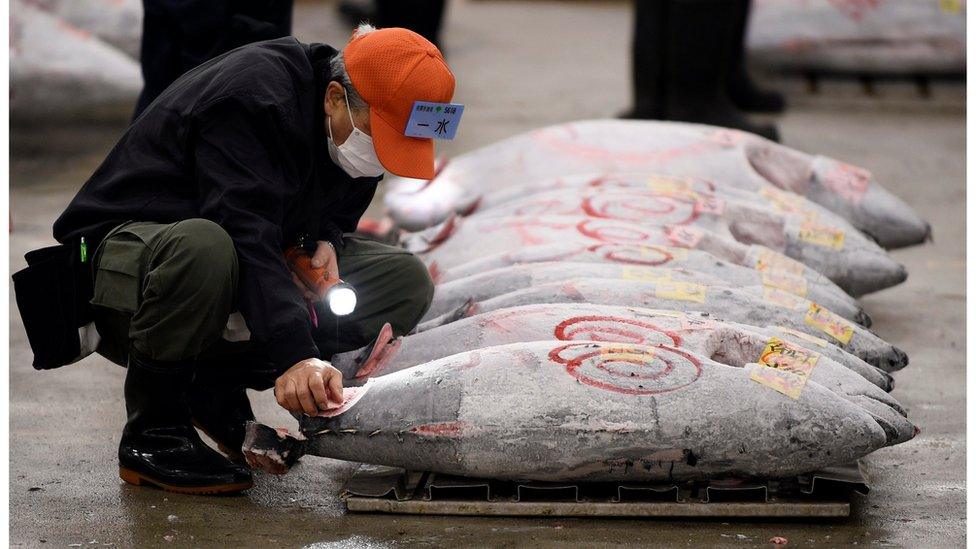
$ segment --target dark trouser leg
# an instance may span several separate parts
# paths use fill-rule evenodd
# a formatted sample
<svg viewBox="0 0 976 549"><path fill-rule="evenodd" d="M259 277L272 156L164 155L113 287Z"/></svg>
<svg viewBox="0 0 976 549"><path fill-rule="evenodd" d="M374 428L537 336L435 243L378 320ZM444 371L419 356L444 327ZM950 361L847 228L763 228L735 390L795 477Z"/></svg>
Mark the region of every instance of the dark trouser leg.
<svg viewBox="0 0 976 549"><path fill-rule="evenodd" d="M323 357L327 358L336 353L357 349L373 341L385 323L390 323L395 335L403 335L412 330L423 316L431 302L434 286L426 267L420 259L401 248L363 239L347 237L345 248L338 251L340 277L355 288L358 298L357 307L351 315L335 317L324 303L317 306L319 326L314 335Z"/></svg>
<svg viewBox="0 0 976 549"><path fill-rule="evenodd" d="M172 224L134 223L116 230L105 239L95 256L95 290L92 302L98 312L95 323L104 340L98 351L114 360L127 359L128 369L124 388L128 418L119 446L120 477L132 484L148 483L169 490L187 493L214 493L239 491L251 487L250 473L207 447L190 424L191 413L187 395L197 369L196 356L219 339L233 306L237 280L237 260L232 241L220 227L208 220L194 219Z"/></svg>
<svg viewBox="0 0 976 549"><path fill-rule="evenodd" d="M732 127L759 134L771 139L779 138L775 127L754 125L732 104L727 94L727 80L730 73L734 43L735 13L733 2L729 0L669 0L666 65L666 119Z"/></svg>
<svg viewBox="0 0 976 549"><path fill-rule="evenodd" d="M381 28L394 27L400 27L409 29L421 35L439 47L440 29L443 17L445 5L445 0L376 0L376 25Z"/></svg>
<svg viewBox="0 0 976 549"><path fill-rule="evenodd" d="M730 99L737 107L746 111L759 112L781 112L785 106L785 101L782 94L757 88L750 77L746 67L746 60L745 42L752 0L731 0L735 7L735 23L732 67L728 80L728 91Z"/></svg>
<svg viewBox="0 0 976 549"><path fill-rule="evenodd" d="M663 114L662 96L664 83L663 78L668 0L634 0L634 24L632 40L632 64L633 108L625 117L632 118L649 119L660 118Z"/></svg>

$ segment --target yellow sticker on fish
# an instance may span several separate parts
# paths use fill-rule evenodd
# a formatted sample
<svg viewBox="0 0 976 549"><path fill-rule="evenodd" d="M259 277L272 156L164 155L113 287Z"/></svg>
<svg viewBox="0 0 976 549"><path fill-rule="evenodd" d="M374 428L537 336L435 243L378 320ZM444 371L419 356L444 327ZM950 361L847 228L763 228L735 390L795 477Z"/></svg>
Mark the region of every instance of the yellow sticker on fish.
<svg viewBox="0 0 976 549"><path fill-rule="evenodd" d="M795 295L773 287L768 286L764 286L764 299L768 302L792 310L796 309L802 305L803 301Z"/></svg>
<svg viewBox="0 0 976 549"><path fill-rule="evenodd" d="M940 7L943 12L955 14L960 14L963 10L964 0L939 0Z"/></svg>
<svg viewBox="0 0 976 549"><path fill-rule="evenodd" d="M845 319L815 303L811 303L803 321L808 325L818 329L839 342L844 345L848 344L852 338L854 329L852 324Z"/></svg>
<svg viewBox="0 0 976 549"><path fill-rule="evenodd" d="M808 289L806 279L801 276L794 275L780 271L772 270L767 270L762 272L762 280L764 286L780 289L798 296L805 297Z"/></svg>
<svg viewBox="0 0 976 549"><path fill-rule="evenodd" d="M786 327L778 326L775 328L781 332L816 345L822 348L826 348L829 344L826 340L795 330Z"/></svg>
<svg viewBox="0 0 976 549"><path fill-rule="evenodd" d="M665 282L671 280L671 269L645 267L633 265L626 265L621 268L621 278L627 280L651 282Z"/></svg>
<svg viewBox="0 0 976 549"><path fill-rule="evenodd" d="M820 357L818 353L797 347L777 338L771 337L756 362L761 366L753 369L749 378L795 399L799 398L805 385Z"/></svg>
<svg viewBox="0 0 976 549"><path fill-rule="evenodd" d="M806 242L836 250L843 249L845 238L844 230L816 224L811 222L807 222L802 225L799 232L799 238Z"/></svg>
<svg viewBox="0 0 976 549"><path fill-rule="evenodd" d="M657 283L655 290L656 297L663 299L670 299L705 303L707 290L705 286L693 283L669 281Z"/></svg>
<svg viewBox="0 0 976 549"><path fill-rule="evenodd" d="M770 187L764 187L760 189L760 194L769 199L772 203L774 210L780 213L793 214L798 215L808 220L812 220L817 218L818 214L815 210L809 210L803 207L803 199L798 195L786 192Z"/></svg>
<svg viewBox="0 0 976 549"><path fill-rule="evenodd" d="M690 180L660 176L651 176L646 183L647 188L653 191L660 192L669 192L678 193L692 190L692 184Z"/></svg>
<svg viewBox="0 0 976 549"><path fill-rule="evenodd" d="M801 276L804 272L804 266L800 263L774 251L769 249L762 249L758 255L755 264L755 268L760 271L782 271L794 275Z"/></svg>

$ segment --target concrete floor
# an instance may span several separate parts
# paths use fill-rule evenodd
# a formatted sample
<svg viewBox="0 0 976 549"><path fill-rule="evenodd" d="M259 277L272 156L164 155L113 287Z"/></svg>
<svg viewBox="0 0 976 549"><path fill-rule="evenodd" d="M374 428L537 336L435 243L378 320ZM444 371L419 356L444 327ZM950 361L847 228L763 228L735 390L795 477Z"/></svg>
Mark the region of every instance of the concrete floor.
<svg viewBox="0 0 976 549"><path fill-rule="evenodd" d="M857 501L854 516L846 520L744 522L438 518L347 515L335 494L356 465L310 457L283 478L260 476L249 495L231 498L184 497L124 485L118 480L115 453L124 415L121 388L124 371L96 356L62 370L35 373L16 307L10 306L10 534L14 546L242 546L387 547L396 545L555 546L566 545L766 546L771 536L785 536L793 546L961 546L965 540L965 103L963 86L936 85L932 99L919 99L908 85L882 85L875 97L865 97L854 84L826 84L818 96L807 95L801 82L785 80L794 107L778 120L786 145L832 156L866 167L934 224L935 242L892 254L909 267L910 279L902 286L864 298L878 333L908 351L913 364L897 376L896 397L909 408L922 433L908 444L880 451L865 460L875 490ZM628 106L627 45L631 23L628 3L452 2L445 35L447 55L458 77L457 100L468 105L459 139L440 149L447 154L460 152L529 128L570 119L611 116ZM119 125L78 128L20 128L12 133L11 207L14 223L10 247L11 269L20 269L24 251L50 243L50 224L111 145L120 131ZM302 39L341 43L348 33L335 23L328 6L299 3L295 31ZM257 415L266 422L287 426L292 422L268 394L254 394Z"/></svg>

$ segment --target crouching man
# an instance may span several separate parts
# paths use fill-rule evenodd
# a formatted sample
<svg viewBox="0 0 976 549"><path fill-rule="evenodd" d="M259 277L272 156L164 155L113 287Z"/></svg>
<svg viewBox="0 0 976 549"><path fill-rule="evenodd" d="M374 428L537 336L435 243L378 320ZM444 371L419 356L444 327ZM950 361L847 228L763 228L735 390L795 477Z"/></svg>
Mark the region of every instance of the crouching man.
<svg viewBox="0 0 976 549"><path fill-rule="evenodd" d="M416 101L446 103L452 99L455 79L437 48L421 36L403 29L376 29L363 24L342 52L321 44L304 44L290 37L245 46L194 68L175 82L138 117L54 225L55 238L67 247L87 248L93 287L91 303L100 354L128 368L124 390L128 418L119 447L120 476L126 481L186 493L236 492L252 486L251 473L239 460L246 420L254 419L244 388L274 389L278 403L292 412L312 414L342 402L342 375L324 359L337 352L359 348L374 338L386 321L400 334L411 331L429 306L434 287L421 261L400 248L348 237L369 204L384 171L412 178L433 178L433 139L404 134ZM359 294L354 313L338 318L288 270L284 251L303 242L315 266L350 284ZM226 337L229 317L238 310L250 335L245 342ZM192 427L199 426L231 459L208 448Z"/></svg>

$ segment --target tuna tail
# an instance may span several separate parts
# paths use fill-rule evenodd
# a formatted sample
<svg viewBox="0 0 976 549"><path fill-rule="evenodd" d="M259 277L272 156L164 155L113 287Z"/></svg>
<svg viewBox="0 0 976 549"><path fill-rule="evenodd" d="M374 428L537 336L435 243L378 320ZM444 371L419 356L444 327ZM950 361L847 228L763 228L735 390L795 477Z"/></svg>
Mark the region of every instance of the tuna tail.
<svg viewBox="0 0 976 549"><path fill-rule="evenodd" d="M284 429L275 429L253 421L248 421L246 429L246 435L242 449L247 463L250 468L267 472L271 474L280 475L287 473L290 469L305 453L305 441L291 435Z"/></svg>

